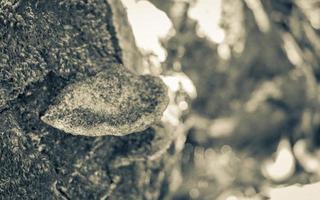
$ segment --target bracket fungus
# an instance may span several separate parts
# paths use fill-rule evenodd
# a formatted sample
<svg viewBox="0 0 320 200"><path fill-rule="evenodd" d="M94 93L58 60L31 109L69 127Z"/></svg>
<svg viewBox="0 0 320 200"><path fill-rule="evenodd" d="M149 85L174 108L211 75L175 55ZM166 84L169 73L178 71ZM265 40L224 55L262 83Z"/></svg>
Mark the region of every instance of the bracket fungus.
<svg viewBox="0 0 320 200"><path fill-rule="evenodd" d="M115 64L111 64L105 70L100 72L95 75L71 84L66 87L59 95L54 105L50 106L46 113L41 118L44 122L56 128L75 135L96 136L112 135L121 136L136 132L143 131L152 124L161 119L162 114L168 104L167 89L160 78L154 77L149 75L139 76L128 71L123 65Z"/></svg>

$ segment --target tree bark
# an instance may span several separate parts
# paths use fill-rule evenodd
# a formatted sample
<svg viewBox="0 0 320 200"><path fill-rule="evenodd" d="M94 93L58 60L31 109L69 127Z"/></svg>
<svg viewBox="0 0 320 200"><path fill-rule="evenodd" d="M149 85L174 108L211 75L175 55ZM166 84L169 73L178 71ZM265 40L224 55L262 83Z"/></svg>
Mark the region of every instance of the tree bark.
<svg viewBox="0 0 320 200"><path fill-rule="evenodd" d="M61 1L19 0L6 0L0 2L0 183L0 199L145 199L157 199L162 195L160 190L166 179L166 163L175 153L168 154L166 150L170 146L171 140L167 130L160 125L151 127L144 131L121 137L110 136L96 137L74 136L52 127L42 122L40 118L54 101L55 97L69 84L89 76L93 76L99 72L105 70L110 63L124 64L131 71L139 74L143 69L141 57L136 47L132 33L127 21L125 11L119 1L113 0L65 0Z"/></svg>

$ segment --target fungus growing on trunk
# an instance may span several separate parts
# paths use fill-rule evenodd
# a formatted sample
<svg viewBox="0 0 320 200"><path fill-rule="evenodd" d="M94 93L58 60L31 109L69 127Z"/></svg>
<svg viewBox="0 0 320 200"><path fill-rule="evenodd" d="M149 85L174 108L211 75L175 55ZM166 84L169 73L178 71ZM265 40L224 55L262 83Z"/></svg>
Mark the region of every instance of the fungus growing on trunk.
<svg viewBox="0 0 320 200"><path fill-rule="evenodd" d="M41 117L42 121L56 128L75 135L96 136L112 135L121 136L144 130L157 121L161 119L162 114L168 103L167 91L166 87L159 78L148 75L141 76L135 75L128 71L124 66L117 64L110 64L106 70L102 71L95 75L71 84L64 89L57 98L55 104L49 107L44 116Z"/></svg>

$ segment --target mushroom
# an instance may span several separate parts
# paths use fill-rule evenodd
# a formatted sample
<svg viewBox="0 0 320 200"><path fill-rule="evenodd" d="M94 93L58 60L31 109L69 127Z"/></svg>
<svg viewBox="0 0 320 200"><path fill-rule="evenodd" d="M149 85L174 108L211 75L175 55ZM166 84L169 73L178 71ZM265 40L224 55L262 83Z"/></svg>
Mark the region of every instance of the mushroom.
<svg viewBox="0 0 320 200"><path fill-rule="evenodd" d="M95 75L71 84L64 88L57 98L55 103L49 107L45 114L41 118L42 121L56 128L75 135L94 136L99 136L110 135L121 136L144 130L154 123L160 120L163 112L168 105L167 89L160 78L149 75L140 76L130 73L123 65L117 64L110 64L107 69L98 73Z"/></svg>

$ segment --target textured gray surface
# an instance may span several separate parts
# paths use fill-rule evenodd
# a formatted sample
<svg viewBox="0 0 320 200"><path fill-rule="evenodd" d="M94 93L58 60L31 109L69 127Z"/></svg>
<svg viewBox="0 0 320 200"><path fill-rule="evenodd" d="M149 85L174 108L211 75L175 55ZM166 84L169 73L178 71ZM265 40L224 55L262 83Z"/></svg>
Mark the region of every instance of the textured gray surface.
<svg viewBox="0 0 320 200"><path fill-rule="evenodd" d="M111 33L112 27L111 18L112 14L108 5L105 1L94 1L87 3L80 1L1 1L0 8L1 39L0 44L1 54L1 96L0 100L2 108L7 101L15 98L19 94L23 92L27 85L33 82L40 81L51 71L67 78L71 75L78 73L85 74L97 71L107 63L121 61L117 53L116 39L112 37Z"/></svg>
<svg viewBox="0 0 320 200"><path fill-rule="evenodd" d="M56 103L46 113L41 119L45 122L57 128L76 135L96 136L111 135L116 135L121 136L144 130L154 123L161 120L162 114L168 103L167 91L166 87L159 78L147 75L143 76L138 76L131 73L121 65L111 64L104 70L96 75L69 85L61 92Z"/></svg>

